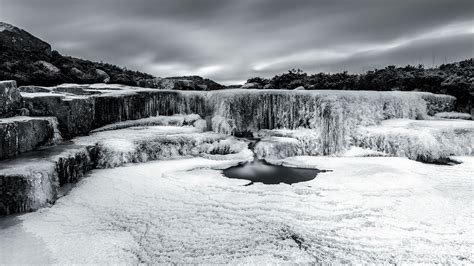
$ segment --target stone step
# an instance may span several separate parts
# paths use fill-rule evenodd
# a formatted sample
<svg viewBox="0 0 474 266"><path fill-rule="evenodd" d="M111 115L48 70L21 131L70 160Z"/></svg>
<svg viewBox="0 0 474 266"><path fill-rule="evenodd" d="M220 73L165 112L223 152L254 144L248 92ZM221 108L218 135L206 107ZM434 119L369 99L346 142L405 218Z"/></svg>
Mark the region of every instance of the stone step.
<svg viewBox="0 0 474 266"><path fill-rule="evenodd" d="M0 118L0 160L2 160L34 149L42 145L55 144L62 140L57 127L57 119L54 117L38 117L16 116L17 117Z"/></svg>
<svg viewBox="0 0 474 266"><path fill-rule="evenodd" d="M9 80L7 81L0 81L0 118L5 117L9 117L15 115L16 111L20 108L21 104L21 96L19 91L17 88L16 81Z"/></svg>

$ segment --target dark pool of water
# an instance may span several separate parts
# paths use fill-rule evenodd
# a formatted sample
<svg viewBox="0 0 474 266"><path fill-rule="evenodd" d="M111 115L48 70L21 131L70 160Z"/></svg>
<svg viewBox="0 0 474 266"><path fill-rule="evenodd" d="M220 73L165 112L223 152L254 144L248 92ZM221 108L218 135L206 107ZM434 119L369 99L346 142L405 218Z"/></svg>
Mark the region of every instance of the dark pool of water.
<svg viewBox="0 0 474 266"><path fill-rule="evenodd" d="M223 170L223 173L226 177L239 179L243 179L251 181L250 186L254 182L260 182L266 184L276 184L283 183L290 184L307 181L314 179L318 173L323 171L317 169L295 168L269 164L262 160L256 160L251 162L250 162Z"/></svg>

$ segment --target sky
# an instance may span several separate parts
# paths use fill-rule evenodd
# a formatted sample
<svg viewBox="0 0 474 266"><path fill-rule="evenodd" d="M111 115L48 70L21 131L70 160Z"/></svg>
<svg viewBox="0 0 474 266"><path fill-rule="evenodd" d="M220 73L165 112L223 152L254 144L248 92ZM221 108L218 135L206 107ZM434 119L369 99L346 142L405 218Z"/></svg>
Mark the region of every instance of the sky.
<svg viewBox="0 0 474 266"><path fill-rule="evenodd" d="M474 2L469 0L258 0L37 0L0 0L0 20L22 28L52 45L54 49L64 54L86 59L106 62L149 73L159 77L186 75L200 75L228 85L242 83L249 78L257 76L268 78L294 68L299 68L309 73L346 71L356 73L392 65L422 64L429 66L471 58L474 53Z"/></svg>

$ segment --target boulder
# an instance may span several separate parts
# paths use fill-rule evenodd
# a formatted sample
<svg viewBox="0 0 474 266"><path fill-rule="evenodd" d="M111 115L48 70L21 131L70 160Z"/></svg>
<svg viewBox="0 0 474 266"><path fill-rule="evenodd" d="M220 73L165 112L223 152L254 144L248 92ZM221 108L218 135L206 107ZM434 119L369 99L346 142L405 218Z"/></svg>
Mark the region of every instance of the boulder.
<svg viewBox="0 0 474 266"><path fill-rule="evenodd" d="M272 89L272 85L271 84L267 84L262 88L265 89Z"/></svg>
<svg viewBox="0 0 474 266"><path fill-rule="evenodd" d="M86 74L82 71L75 67L71 68L70 72L73 77L79 80L85 80L86 78Z"/></svg>
<svg viewBox="0 0 474 266"><path fill-rule="evenodd" d="M0 81L0 118L13 116L18 108L20 108L21 102L21 96L19 91L16 85L16 81Z"/></svg>
<svg viewBox="0 0 474 266"><path fill-rule="evenodd" d="M41 74L47 77L55 77L59 75L60 73L60 69L48 62L41 60L34 62L34 65L40 70Z"/></svg>
<svg viewBox="0 0 474 266"><path fill-rule="evenodd" d="M252 83L247 83L243 85L242 84L241 89L256 89L258 88L258 84Z"/></svg>
<svg viewBox="0 0 474 266"><path fill-rule="evenodd" d="M299 86L294 89L295 90L304 90L306 89L302 86Z"/></svg>
<svg viewBox="0 0 474 266"><path fill-rule="evenodd" d="M104 83L109 83L110 81L110 76L104 71L100 69L96 69L95 72L99 81L99 82Z"/></svg>

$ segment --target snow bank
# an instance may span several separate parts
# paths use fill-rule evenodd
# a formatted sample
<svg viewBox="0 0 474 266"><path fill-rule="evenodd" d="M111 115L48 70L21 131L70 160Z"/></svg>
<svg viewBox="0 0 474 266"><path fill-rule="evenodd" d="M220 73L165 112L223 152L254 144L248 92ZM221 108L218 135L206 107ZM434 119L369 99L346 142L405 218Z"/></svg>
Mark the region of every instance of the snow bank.
<svg viewBox="0 0 474 266"><path fill-rule="evenodd" d="M385 153L394 156L407 157L411 159L427 162L432 162L449 157L449 156L474 155L474 122L470 121L455 120L451 121L432 121L430 120L422 121L400 120L396 119L382 122L380 126L363 127L359 128L353 139L353 145Z"/></svg>
<svg viewBox="0 0 474 266"><path fill-rule="evenodd" d="M215 168L221 168L237 162L208 160L201 158L152 162L113 169L96 170L50 208L20 216L18 224L10 226L8 231L0 228L0 255L4 263L14 263L18 260L31 263L38 261L36 255L48 256L51 263L64 264L80 263L97 264L109 263L118 264L244 264L286 264L290 263L313 264L474 264L472 220L472 194L474 163L473 157L459 158L464 164L449 166L424 164L403 158L385 158L296 157L286 159L281 163L334 171L321 173L312 181L289 185L270 185L256 184L244 187L246 180L224 178ZM43 254L8 252L37 246L45 247ZM35 236L34 240L20 237L10 232L22 232Z"/></svg>

